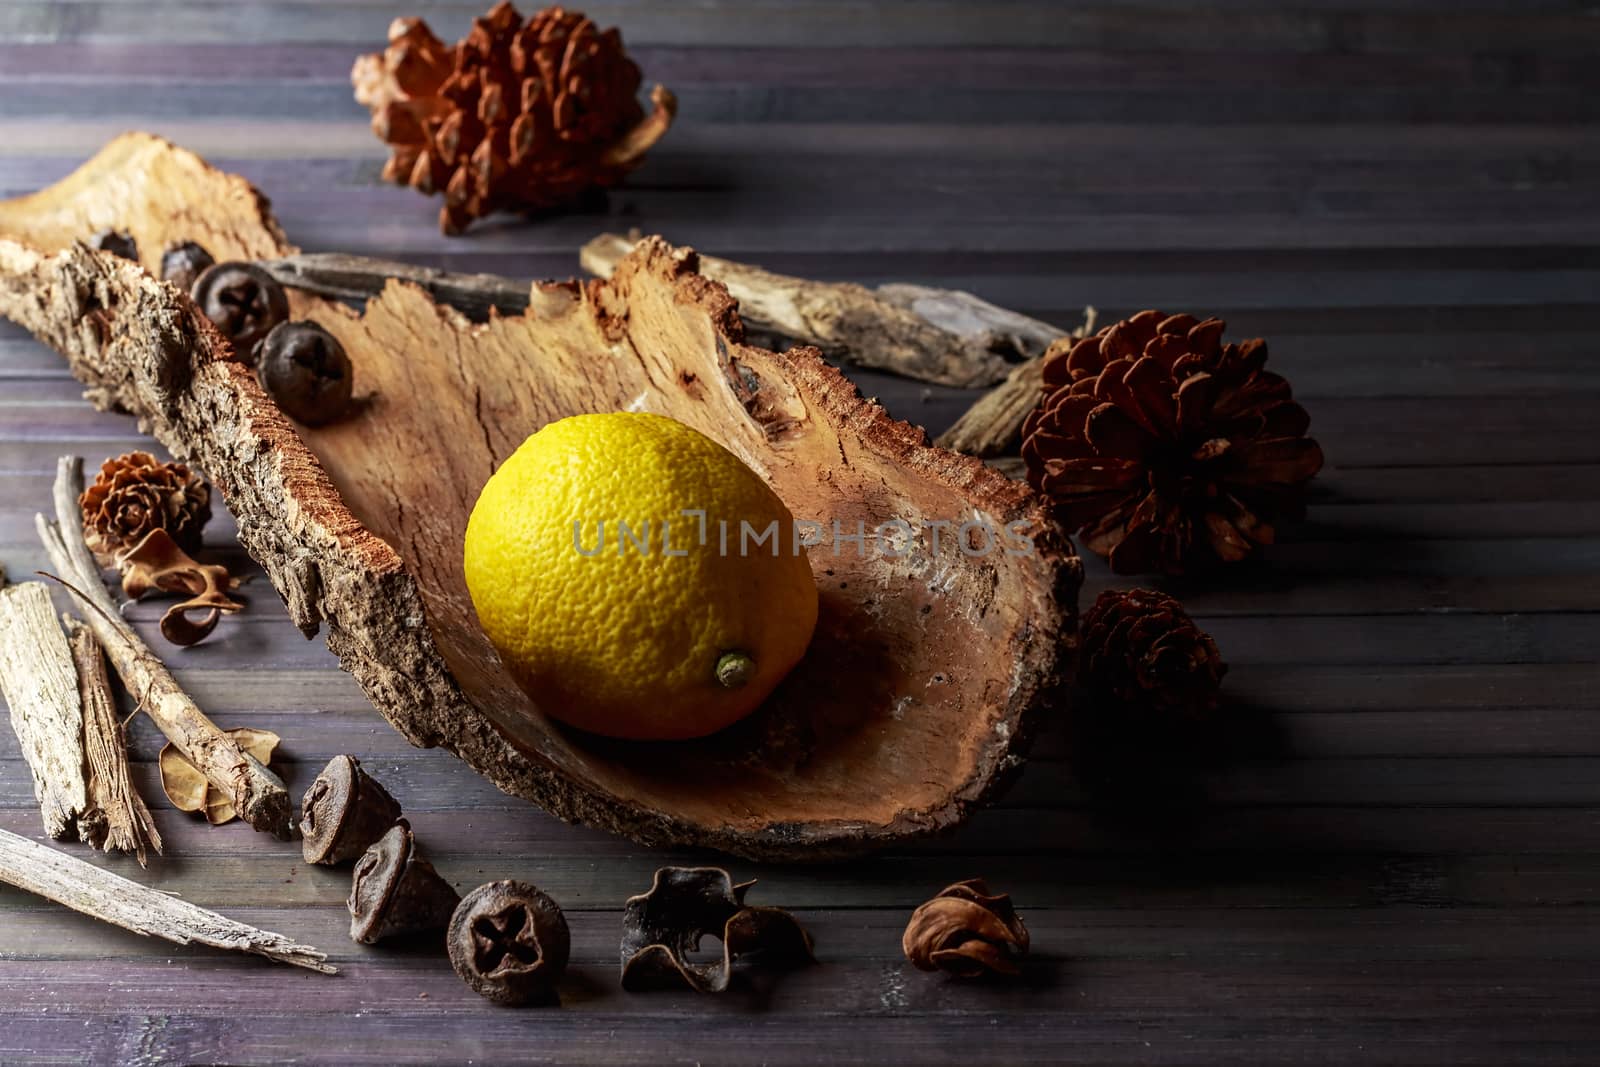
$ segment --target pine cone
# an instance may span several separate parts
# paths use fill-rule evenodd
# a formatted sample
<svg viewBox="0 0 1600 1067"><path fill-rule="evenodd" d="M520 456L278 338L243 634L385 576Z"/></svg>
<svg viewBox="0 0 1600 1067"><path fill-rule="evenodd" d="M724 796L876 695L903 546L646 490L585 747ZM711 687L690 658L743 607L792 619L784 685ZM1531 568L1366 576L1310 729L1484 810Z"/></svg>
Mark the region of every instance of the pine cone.
<svg viewBox="0 0 1600 1067"><path fill-rule="evenodd" d="M1212 638L1194 624L1177 599L1146 588L1124 592L1111 590L1102 593L1082 619L1077 684L1096 698L1112 700L1128 709L1172 714L1197 719L1216 708L1221 680L1227 669Z"/></svg>
<svg viewBox="0 0 1600 1067"><path fill-rule="evenodd" d="M1044 355L1044 399L1024 423L1022 450L1030 483L1052 501L1057 520L1122 574L1161 571L1173 575L1219 561L1238 561L1273 541L1277 522L1303 514L1302 487L1324 464L1320 446L1305 436L1310 418L1292 399L1288 381L1265 370L1266 341L1222 344L1223 321L1147 310L1084 339L1059 341Z"/></svg>
<svg viewBox="0 0 1600 1067"><path fill-rule="evenodd" d="M108 565L118 552L137 544L154 529L164 529L184 551L193 553L200 548L202 531L211 516L209 487L181 463L163 463L147 452L137 451L106 460L94 482L80 495L79 504L83 514L86 542L99 560Z"/></svg>
<svg viewBox="0 0 1600 1067"><path fill-rule="evenodd" d="M651 93L654 110L647 117L636 98L642 77L626 54L617 28L600 32L587 17L552 6L524 21L508 1L475 20L471 33L455 46L446 47L420 18L401 18L391 24L387 50L358 58L351 74L357 100L371 109L373 131L393 150L382 176L428 195L445 194L439 222L445 234L461 233L471 221L498 210L532 212L568 206L590 188L615 186L667 130L677 109L674 95L659 85Z"/></svg>

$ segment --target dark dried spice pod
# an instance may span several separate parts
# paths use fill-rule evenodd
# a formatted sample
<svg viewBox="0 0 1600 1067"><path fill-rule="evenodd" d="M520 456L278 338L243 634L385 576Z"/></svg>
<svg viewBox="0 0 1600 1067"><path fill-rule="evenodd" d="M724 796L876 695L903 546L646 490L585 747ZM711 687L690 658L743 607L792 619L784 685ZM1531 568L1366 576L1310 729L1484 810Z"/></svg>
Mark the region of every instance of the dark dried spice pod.
<svg viewBox="0 0 1600 1067"><path fill-rule="evenodd" d="M93 235L89 242L91 248L101 251L109 252L117 256L137 263L140 259L137 244L132 236L124 232L108 229L100 231Z"/></svg>
<svg viewBox="0 0 1600 1067"><path fill-rule="evenodd" d="M287 295L280 284L263 270L253 264L239 261L226 261L207 268L195 281L190 295L202 311L231 343L236 358L248 365L254 365L254 349L276 326L287 318L289 311Z"/></svg>
<svg viewBox="0 0 1600 1067"><path fill-rule="evenodd" d="M172 246L164 253L161 265L161 277L184 292L191 292L195 282L201 274L214 265L215 260L203 246L191 241Z"/></svg>
<svg viewBox="0 0 1600 1067"><path fill-rule="evenodd" d="M348 755L338 755L329 762L302 799L300 827L304 857L309 863L334 865L359 857L401 819L402 809L382 785L362 768L358 760Z"/></svg>
<svg viewBox="0 0 1600 1067"><path fill-rule="evenodd" d="M306 426L320 426L338 419L349 407L352 395L352 365L342 345L330 332L314 322L284 322L271 330L260 347L257 360L257 377L263 388L287 415Z"/></svg>
<svg viewBox="0 0 1600 1067"><path fill-rule="evenodd" d="M1267 342L1222 343L1223 321L1147 310L1080 340L1058 340L1042 358L1044 397L1024 423L1022 449L1029 483L1051 501L1057 520L1121 575L1154 571L1179 574L1216 563L1241 561L1275 539L1278 522L1303 513L1303 486L1324 464L1320 447L1306 435L1310 420L1285 379L1265 370Z"/></svg>
<svg viewBox="0 0 1600 1067"><path fill-rule="evenodd" d="M539 888L525 881L499 880L479 887L465 896L452 914L446 940L449 956L456 973L479 995L495 1003L514 1006L559 1003L555 985L567 967L570 950L570 934L564 915L556 902Z"/></svg>
<svg viewBox="0 0 1600 1067"><path fill-rule="evenodd" d="M1221 682L1227 668L1213 639L1196 626L1176 599L1146 588L1127 591L1105 590L1083 617L1077 683L1097 700L1111 700L1127 710L1146 711L1198 720L1217 707Z"/></svg>
<svg viewBox="0 0 1600 1067"><path fill-rule="evenodd" d="M941 970L958 977L970 978L990 974L1019 975L1018 960L1029 952L1029 936L1023 921L1016 913L1007 894L993 894L983 879L973 879L950 885L914 911L903 936L902 945L905 955L919 969L927 971Z"/></svg>
<svg viewBox="0 0 1600 1067"><path fill-rule="evenodd" d="M444 929L461 897L437 872L431 863L420 855L407 822L402 819L362 856L355 869L348 906L352 916L351 939L370 945L388 937Z"/></svg>
<svg viewBox="0 0 1600 1067"><path fill-rule="evenodd" d="M754 882L734 884L728 871L718 868L663 867L656 872L651 890L626 901L621 952L623 988L633 991L686 984L698 992L724 992L731 982L735 958L757 957L762 964L787 965L814 962L812 938L789 913L778 908L745 906L744 896ZM687 958L707 935L722 938L722 959L696 964Z"/></svg>

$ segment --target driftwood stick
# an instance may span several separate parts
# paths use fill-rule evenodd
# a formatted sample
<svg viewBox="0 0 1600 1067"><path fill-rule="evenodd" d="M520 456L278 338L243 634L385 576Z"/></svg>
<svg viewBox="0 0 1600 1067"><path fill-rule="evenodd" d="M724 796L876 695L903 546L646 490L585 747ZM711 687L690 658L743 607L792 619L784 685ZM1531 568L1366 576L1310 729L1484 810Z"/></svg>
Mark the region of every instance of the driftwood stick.
<svg viewBox="0 0 1600 1067"><path fill-rule="evenodd" d="M67 623L83 711L83 745L87 763L90 799L98 817L95 835L86 839L104 851L132 852L142 867L147 866L147 849L162 853L163 843L149 810L132 783L122 722L117 714L101 644L87 625L69 616Z"/></svg>
<svg viewBox="0 0 1600 1067"><path fill-rule="evenodd" d="M1069 331L988 303L970 293L903 284L884 285L875 290L857 284L814 281L770 272L747 264L700 255L699 273L723 283L738 301L741 317L752 327L818 347L827 354L861 365L932 383L976 388L1001 381L1017 362L1039 357L1052 341ZM637 243L637 237L603 233L584 246L579 257L585 271L607 278Z"/></svg>
<svg viewBox="0 0 1600 1067"><path fill-rule="evenodd" d="M258 264L283 285L338 299L365 300L379 295L390 279L413 283L428 293L436 302L454 307L474 319L485 320L492 308L506 314L517 314L528 308L533 287L528 281L517 281L498 275L457 273L405 263L336 253L298 254Z"/></svg>
<svg viewBox="0 0 1600 1067"><path fill-rule="evenodd" d="M8 831L0 830L0 881L61 904L80 913L145 936L159 937L180 945L199 944L249 954L327 974L338 973L322 952L269 931L264 931L139 884L91 864Z"/></svg>
<svg viewBox="0 0 1600 1067"><path fill-rule="evenodd" d="M36 515L36 527L53 565L59 571L122 680L140 708L207 779L232 798L239 815L254 828L287 839L291 833L291 802L284 783L209 720L119 613L101 580L98 569L84 540L78 499L83 487L82 459L70 456L60 459L53 493L58 522Z"/></svg>
<svg viewBox="0 0 1600 1067"><path fill-rule="evenodd" d="M1001 384L979 398L935 443L951 450L985 458L1016 453L1020 447L1022 423L1039 402L1043 383L1043 357L1016 366ZM1083 338L1094 331L1097 318L1096 308L1085 308L1085 322L1067 337L1068 341Z"/></svg>
<svg viewBox="0 0 1600 1067"><path fill-rule="evenodd" d="M90 802L84 767L81 706L71 652L56 617L48 589L41 582L27 582L7 587L0 571L0 690L9 705L11 722L32 775L35 796L40 806L46 833L54 839L89 835Z"/></svg>

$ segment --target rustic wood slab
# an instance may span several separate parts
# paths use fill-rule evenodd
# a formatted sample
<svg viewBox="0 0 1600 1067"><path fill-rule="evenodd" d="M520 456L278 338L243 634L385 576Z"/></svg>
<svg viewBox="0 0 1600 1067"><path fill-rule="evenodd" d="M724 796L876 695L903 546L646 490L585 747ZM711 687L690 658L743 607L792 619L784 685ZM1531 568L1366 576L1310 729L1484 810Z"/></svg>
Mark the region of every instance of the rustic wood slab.
<svg viewBox="0 0 1600 1067"><path fill-rule="evenodd" d="M353 750L393 787L442 872L462 890L506 875L537 881L569 909L574 963L561 1012L513 1013L477 1003L438 956L344 941L347 879L241 827L209 829L156 804L169 858L92 862L333 952L335 980L151 943L0 889L0 1061L493 1061L774 1063L1351 1062L1591 1064L1600 1058L1600 668L1600 459L1590 415L1600 397L1600 147L1592 66L1600 25L1568 0L1059 3L836 3L607 4L650 76L680 92L681 121L606 213L441 239L429 201L376 183L382 155L344 83L351 56L381 40L396 7L351 0L245 5L30 0L0 6L0 194L15 195L57 180L123 128L153 128L269 190L283 226L304 245L526 277L571 275L583 240L632 227L797 276L954 287L1066 326L1090 303L1112 318L1148 304L1222 314L1240 335L1266 335L1329 456L1305 523L1239 583L1173 585L1233 663L1225 690L1265 728L1236 731L1182 834L1128 826L1083 789L1066 732L1046 731L1019 786L956 836L839 867L733 864L814 931L821 965L727 999L622 993L615 980L621 904L659 863L711 857L650 850L560 823L497 793L444 753L415 751L381 720L321 646L303 641L259 577L247 613L174 660L179 681L223 726L261 725L283 733L290 789L304 789L328 755ZM0 557L15 576L44 565L30 528L62 451L97 458L143 442L126 418L91 411L55 354L0 323ZM1011 893L1027 917L1039 963L1020 987L955 986L912 970L897 950L903 918L933 890L974 874ZM897 415L942 431L973 395L856 374ZM0 828L41 837L26 766L0 728ZM134 723L134 776L154 804L156 732ZM483 4L453 0L410 7L453 36ZM211 551L239 565L228 519L217 519ZM1084 598L1120 583L1090 559ZM131 616L156 641L154 604Z"/></svg>

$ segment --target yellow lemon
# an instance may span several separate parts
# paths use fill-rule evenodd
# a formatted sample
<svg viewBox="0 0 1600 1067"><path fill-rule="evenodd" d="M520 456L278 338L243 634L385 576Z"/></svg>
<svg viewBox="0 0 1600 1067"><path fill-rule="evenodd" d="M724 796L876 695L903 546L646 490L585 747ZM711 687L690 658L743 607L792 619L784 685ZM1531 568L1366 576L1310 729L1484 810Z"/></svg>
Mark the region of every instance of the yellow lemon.
<svg viewBox="0 0 1600 1067"><path fill-rule="evenodd" d="M469 518L464 547L465 580L481 624L511 674L545 713L596 734L632 739L682 739L713 733L752 712L804 655L817 619L818 591L792 515L770 487L732 452L682 423L651 413L578 415L550 424L529 437L486 483Z"/></svg>

